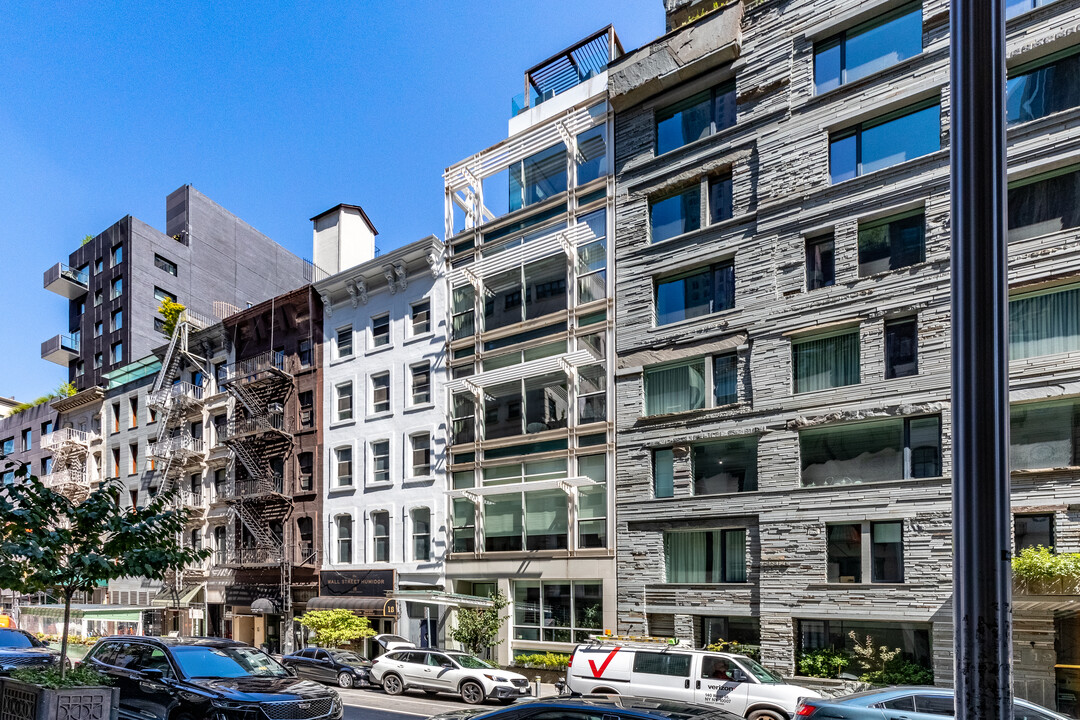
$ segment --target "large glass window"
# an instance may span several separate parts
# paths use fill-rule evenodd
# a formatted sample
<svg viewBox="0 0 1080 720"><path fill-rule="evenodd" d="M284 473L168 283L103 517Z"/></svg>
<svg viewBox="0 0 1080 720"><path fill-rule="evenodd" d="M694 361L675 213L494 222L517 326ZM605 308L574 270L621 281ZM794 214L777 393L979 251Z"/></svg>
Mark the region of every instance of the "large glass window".
<svg viewBox="0 0 1080 720"><path fill-rule="evenodd" d="M1023 549L1041 547L1052 549L1054 545L1054 516L1050 514L1027 514L1014 516L1014 527L1015 551L1018 555Z"/></svg>
<svg viewBox="0 0 1080 720"><path fill-rule="evenodd" d="M606 239L606 210L600 210L578 219L578 225L587 225L589 231L587 239L580 244L577 249L578 262L577 267L578 295L578 303L582 304L606 297L607 282L606 263L607 256Z"/></svg>
<svg viewBox="0 0 1080 720"><path fill-rule="evenodd" d="M1076 351L1080 349L1080 287L1075 286L1019 295L1009 299L1009 350L1010 360L1014 360Z"/></svg>
<svg viewBox="0 0 1080 720"><path fill-rule="evenodd" d="M793 383L795 393L808 392L856 384L860 383L860 358L859 331L857 329L824 337L818 336L799 339L792 342Z"/></svg>
<svg viewBox="0 0 1080 720"><path fill-rule="evenodd" d="M906 6L888 14L852 28L814 45L814 76L816 93L822 93L895 64L922 51L922 3Z"/></svg>
<svg viewBox="0 0 1080 720"><path fill-rule="evenodd" d="M456 340L473 335L475 331L474 314L474 302L475 292L471 284L452 289L452 339Z"/></svg>
<svg viewBox="0 0 1080 720"><path fill-rule="evenodd" d="M373 562L389 562L390 558L390 517L388 512L384 511L371 512L373 548Z"/></svg>
<svg viewBox="0 0 1080 720"><path fill-rule="evenodd" d="M758 437L732 438L693 446L692 459L695 495L706 495L750 491L757 490L757 451Z"/></svg>
<svg viewBox="0 0 1080 720"><path fill-rule="evenodd" d="M567 267L564 255L557 255L494 275L485 281L484 328L489 331L540 317L554 312L565 311L568 305L567 296Z"/></svg>
<svg viewBox="0 0 1080 720"><path fill-rule="evenodd" d="M854 657L854 640L850 637L853 630L856 639L862 643L867 635L874 639L874 645L901 649L901 658L932 668L929 624L891 621L887 622L831 619L827 620L796 620L798 636L798 656L820 649L833 649Z"/></svg>
<svg viewBox="0 0 1080 720"><path fill-rule="evenodd" d="M336 517L337 533L337 562L343 564L348 564L352 562L352 520L351 516L345 515Z"/></svg>
<svg viewBox="0 0 1080 720"><path fill-rule="evenodd" d="M566 549L568 545L568 509L567 494L561 489L528 492L524 493L526 550L557 550Z"/></svg>
<svg viewBox="0 0 1080 720"><path fill-rule="evenodd" d="M704 408L707 392L705 374L705 363L703 357L690 362L677 365L646 369L644 373L646 415L657 415Z"/></svg>
<svg viewBox="0 0 1080 720"><path fill-rule="evenodd" d="M885 332L885 354L886 378L896 378L914 375L918 374L918 341L917 322L916 318L905 318L887 321L884 326Z"/></svg>
<svg viewBox="0 0 1080 720"><path fill-rule="evenodd" d="M808 238L806 242L806 266L807 272L806 285L808 291L835 285L835 248L833 234L821 237Z"/></svg>
<svg viewBox="0 0 1080 720"><path fill-rule="evenodd" d="M831 583L862 583L862 524L838 524L827 526L827 580Z"/></svg>
<svg viewBox="0 0 1080 720"><path fill-rule="evenodd" d="M471 443L475 441L475 399L470 393L459 393L454 395L451 402L452 420L452 444Z"/></svg>
<svg viewBox="0 0 1080 720"><path fill-rule="evenodd" d="M588 635L601 633L603 622L603 600L602 584L596 581L517 581L513 583L514 615L514 637L518 640L554 642L582 642L588 640Z"/></svg>
<svg viewBox="0 0 1080 720"><path fill-rule="evenodd" d="M830 175L832 183L837 183L925 155L940 150L940 103L936 100L931 104L907 108L830 135Z"/></svg>
<svg viewBox="0 0 1080 720"><path fill-rule="evenodd" d="M606 420L606 385L607 375L604 364L597 364L580 367L577 374L578 424L583 425L595 422L602 422Z"/></svg>
<svg viewBox="0 0 1080 720"><path fill-rule="evenodd" d="M925 259L925 219L923 209L860 225L858 233L859 265L859 276L865 276L909 266L921 262Z"/></svg>
<svg viewBox="0 0 1080 720"><path fill-rule="evenodd" d="M509 167L509 211L514 211L541 202L567 190L567 169L565 144L560 143L535 154Z"/></svg>
<svg viewBox="0 0 1080 720"><path fill-rule="evenodd" d="M653 464L654 498L665 498L674 496L674 463L673 450L669 448L653 450Z"/></svg>
<svg viewBox="0 0 1080 720"><path fill-rule="evenodd" d="M718 407L738 402L737 388L738 380L738 367L737 354L733 352L714 356L713 361L713 375L714 405Z"/></svg>
<svg viewBox="0 0 1080 720"><path fill-rule="evenodd" d="M1009 73L1006 92L1006 115L1008 124L1020 123L1043 117L1056 112L1080 106L1080 47L1074 47L1065 51L1016 69Z"/></svg>
<svg viewBox="0 0 1080 720"><path fill-rule="evenodd" d="M747 582L746 532L743 528L734 530L674 531L664 533L664 547L666 574L666 581L670 583L718 583Z"/></svg>
<svg viewBox="0 0 1080 720"><path fill-rule="evenodd" d="M475 551L475 504L467 498L455 498L452 505L453 541L453 547L452 552L458 553Z"/></svg>
<svg viewBox="0 0 1080 720"><path fill-rule="evenodd" d="M428 562L431 558L431 543L430 510L426 508L417 508L410 511L410 516L412 532L413 561Z"/></svg>
<svg viewBox="0 0 1080 720"><path fill-rule="evenodd" d="M1008 192L1008 239L1012 242L1080 227L1080 181L1080 168L1072 167L1011 183Z"/></svg>
<svg viewBox="0 0 1080 720"><path fill-rule="evenodd" d="M1013 404L1010 409L1010 462L1013 470L1032 470L1080 466L1080 399L1069 399Z"/></svg>
<svg viewBox="0 0 1080 720"><path fill-rule="evenodd" d="M910 418L897 418L804 429L799 434L803 486L839 485L909 478L937 477L941 475L941 445L940 418L936 416Z"/></svg>
<svg viewBox="0 0 1080 720"><path fill-rule="evenodd" d="M736 90L735 81L731 80L711 89L692 96L657 111L656 116L656 132L657 154L662 154L735 125L736 119Z"/></svg>
<svg viewBox="0 0 1080 720"><path fill-rule="evenodd" d="M607 459L604 454L579 457L578 462L578 475L590 478L596 484L580 486L578 490L577 520L578 524L578 548L601 548L607 546Z"/></svg>
<svg viewBox="0 0 1080 720"><path fill-rule="evenodd" d="M569 404L568 386L565 374L560 372L528 378L488 388L485 393L485 439L543 432L566 427Z"/></svg>
<svg viewBox="0 0 1080 720"><path fill-rule="evenodd" d="M657 325L664 325L733 308L735 279L734 262L729 260L656 282L656 300Z"/></svg>
<svg viewBox="0 0 1080 720"><path fill-rule="evenodd" d="M701 194L699 185L695 185L677 194L671 195L655 201L650 206L650 218L651 240L654 244L700 228L701 224Z"/></svg>
<svg viewBox="0 0 1080 720"><path fill-rule="evenodd" d="M606 144L606 129L604 125L599 125L577 135L578 160L577 165L577 183L579 186L608 175L608 160Z"/></svg>
<svg viewBox="0 0 1080 720"><path fill-rule="evenodd" d="M512 493L504 495L486 495L483 509L484 521L484 550L488 552L509 551L519 551L523 549L522 522L523 518L521 493Z"/></svg>

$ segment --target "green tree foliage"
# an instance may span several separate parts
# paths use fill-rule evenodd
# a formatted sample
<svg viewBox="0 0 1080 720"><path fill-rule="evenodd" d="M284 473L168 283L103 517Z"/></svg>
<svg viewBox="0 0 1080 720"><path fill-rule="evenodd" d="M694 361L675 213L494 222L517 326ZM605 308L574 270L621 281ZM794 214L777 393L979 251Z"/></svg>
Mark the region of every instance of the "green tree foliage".
<svg viewBox="0 0 1080 720"><path fill-rule="evenodd" d="M822 648L803 653L798 662L798 670L800 675L811 677L828 678L836 678L850 664L851 660L847 653L831 648Z"/></svg>
<svg viewBox="0 0 1080 720"><path fill-rule="evenodd" d="M548 652L546 653L527 654L517 655L513 660L513 664L518 667L552 670L565 670L570 659L570 655L566 654Z"/></svg>
<svg viewBox="0 0 1080 720"><path fill-rule="evenodd" d="M849 632L849 637L854 644L853 649L857 660L867 673L884 672L886 665L898 657L902 653L900 648L890 649L886 646L876 646L873 638L869 634L865 638L865 643L860 641L854 630Z"/></svg>
<svg viewBox="0 0 1080 720"><path fill-rule="evenodd" d="M47 487L29 473L26 464L20 463L15 470L16 482L0 487L0 587L24 593L49 592L62 596L64 605L61 675L65 673L72 596L78 592L89 593L102 582L125 577L139 577L164 582L171 570L183 568L210 555L211 551L184 547L181 540L190 511L174 504L176 490L159 494L143 507L122 509L117 500L126 488L118 481L104 481L79 504Z"/></svg>
<svg viewBox="0 0 1080 720"><path fill-rule="evenodd" d="M1080 577L1080 554L1072 553L1055 554L1052 549L1040 546L1026 548L1012 558L1012 568L1014 576L1021 579L1050 579L1063 577L1074 578Z"/></svg>
<svg viewBox="0 0 1080 720"><path fill-rule="evenodd" d="M878 685L932 685L934 681L933 671L917 663L909 661L901 657L897 657L887 662L882 671L870 671L858 677L860 681Z"/></svg>
<svg viewBox="0 0 1080 720"><path fill-rule="evenodd" d="M81 241L81 245L84 246L89 243L93 241L94 237L93 235L88 234L86 235L85 235Z"/></svg>
<svg viewBox="0 0 1080 720"><path fill-rule="evenodd" d="M507 616L501 614L508 604L507 598L501 592L490 596L493 605L482 608L465 608L458 610L456 624L451 631L451 638L466 648L470 653L479 654L486 649L501 643L498 636Z"/></svg>
<svg viewBox="0 0 1080 720"><path fill-rule="evenodd" d="M360 639L376 636L375 630L371 629L368 619L357 615L351 611L343 609L332 609L330 610L312 610L297 619L299 623L313 631L315 635L315 642L319 645L325 647L336 647Z"/></svg>
<svg viewBox="0 0 1080 720"><path fill-rule="evenodd" d="M163 332L171 337L175 330L181 315L186 308L183 304L176 302L167 297L162 302L157 311L164 317L164 323Z"/></svg>
<svg viewBox="0 0 1080 720"><path fill-rule="evenodd" d="M46 403L58 398L69 397L73 396L77 392L73 383L63 383L51 393L37 398L33 401L28 403L20 403L16 405L11 409L10 414L13 415Z"/></svg>

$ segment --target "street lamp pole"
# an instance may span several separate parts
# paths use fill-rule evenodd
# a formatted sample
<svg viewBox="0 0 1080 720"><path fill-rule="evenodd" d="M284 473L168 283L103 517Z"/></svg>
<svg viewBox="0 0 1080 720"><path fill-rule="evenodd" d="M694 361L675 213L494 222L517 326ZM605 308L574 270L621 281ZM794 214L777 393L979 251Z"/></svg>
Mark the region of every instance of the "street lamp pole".
<svg viewBox="0 0 1080 720"><path fill-rule="evenodd" d="M956 718L1012 718L1009 418L1006 152L1004 110L1005 72L1004 0L951 0L951 85L952 317L952 369L954 596Z"/></svg>

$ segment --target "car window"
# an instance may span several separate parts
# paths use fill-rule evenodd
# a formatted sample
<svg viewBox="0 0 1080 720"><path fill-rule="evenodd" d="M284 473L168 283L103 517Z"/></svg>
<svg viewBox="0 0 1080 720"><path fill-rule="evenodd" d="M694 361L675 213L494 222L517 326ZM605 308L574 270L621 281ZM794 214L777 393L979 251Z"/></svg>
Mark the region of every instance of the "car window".
<svg viewBox="0 0 1080 720"><path fill-rule="evenodd" d="M950 716L954 716L954 705L952 696L934 695L915 695L916 711L923 713Z"/></svg>
<svg viewBox="0 0 1080 720"><path fill-rule="evenodd" d="M178 646L173 648L173 657L181 670L190 677L230 678L255 676L284 678L291 677L290 673L267 654L252 647L240 646L217 647L199 646Z"/></svg>
<svg viewBox="0 0 1080 720"><path fill-rule="evenodd" d="M160 648L148 645L144 645L139 648L138 656L134 667L139 670L160 670L165 677L173 677L174 673L170 662L165 652Z"/></svg>
<svg viewBox="0 0 1080 720"><path fill-rule="evenodd" d="M1052 716L1028 706L1017 703L1014 703L1014 720L1054 720Z"/></svg>
<svg viewBox="0 0 1080 720"><path fill-rule="evenodd" d="M703 678L730 681L734 680L732 664L725 658L709 656L703 656L701 676Z"/></svg>
<svg viewBox="0 0 1080 720"><path fill-rule="evenodd" d="M0 647L21 649L35 647L41 647L43 644L33 637L28 634L18 630L10 629L0 629Z"/></svg>
<svg viewBox="0 0 1080 720"><path fill-rule="evenodd" d="M754 660L748 657L744 657L734 664L742 669L752 677L764 684L781 684L784 682L782 678L762 666Z"/></svg>
<svg viewBox="0 0 1080 720"><path fill-rule="evenodd" d="M90 652L89 657L100 663L107 665L112 665L119 643L113 642L102 642Z"/></svg>
<svg viewBox="0 0 1080 720"><path fill-rule="evenodd" d="M314 656L315 650L308 648L309 649L304 649L298 652L296 656L306 659L310 659Z"/></svg>
<svg viewBox="0 0 1080 720"><path fill-rule="evenodd" d="M638 673L683 677L690 677L691 656L683 654L639 651L635 655L633 667L633 672Z"/></svg>
<svg viewBox="0 0 1080 720"><path fill-rule="evenodd" d="M877 704L877 708L892 709L914 711L915 707L913 696L902 696L887 700Z"/></svg>
<svg viewBox="0 0 1080 720"><path fill-rule="evenodd" d="M428 653L427 659L427 663L432 666L439 667L453 667L453 664L447 656L439 653Z"/></svg>
<svg viewBox="0 0 1080 720"><path fill-rule="evenodd" d="M338 650L329 651L332 658L338 663L352 665L365 665L370 663L351 652Z"/></svg>
<svg viewBox="0 0 1080 720"><path fill-rule="evenodd" d="M126 642L121 644L111 665L118 668L125 669L136 669L143 646L139 643Z"/></svg>
<svg viewBox="0 0 1080 720"><path fill-rule="evenodd" d="M455 654L451 657L462 667L468 669L491 669L496 667L485 661L470 655L459 654Z"/></svg>
<svg viewBox="0 0 1080 720"><path fill-rule="evenodd" d="M319 661L330 661L331 659L329 653L325 650L318 650L316 653L315 659Z"/></svg>

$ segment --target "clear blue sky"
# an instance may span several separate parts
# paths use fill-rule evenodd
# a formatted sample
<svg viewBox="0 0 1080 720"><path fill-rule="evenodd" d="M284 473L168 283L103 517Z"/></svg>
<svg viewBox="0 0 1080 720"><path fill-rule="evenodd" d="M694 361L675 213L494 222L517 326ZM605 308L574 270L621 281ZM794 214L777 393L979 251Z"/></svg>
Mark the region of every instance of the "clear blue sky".
<svg viewBox="0 0 1080 720"><path fill-rule="evenodd" d="M166 194L188 182L300 256L311 257L311 216L340 202L362 204L380 231L377 243L386 250L433 233L442 237L442 171L446 166L505 138L511 98L522 90L523 70L611 22L628 51L663 34L663 0L467 0L270 2L190 0L184 4L108 1L67 3L8 0L0 28L5 70L0 76L0 312L0 395L30 400L66 380L66 370L40 359L40 342L67 329L66 300L42 289L42 271L66 257L84 235L98 233L129 213L163 230Z"/></svg>

